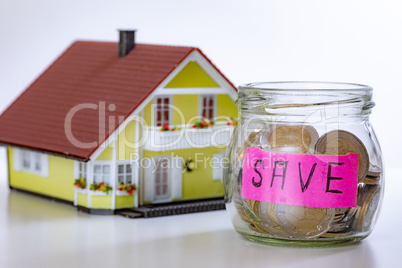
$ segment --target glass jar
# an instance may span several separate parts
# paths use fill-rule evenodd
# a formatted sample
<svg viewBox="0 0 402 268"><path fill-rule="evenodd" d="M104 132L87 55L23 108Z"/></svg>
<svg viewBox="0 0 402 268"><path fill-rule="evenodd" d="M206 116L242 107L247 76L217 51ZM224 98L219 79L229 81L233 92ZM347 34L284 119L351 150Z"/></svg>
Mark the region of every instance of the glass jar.
<svg viewBox="0 0 402 268"><path fill-rule="evenodd" d="M224 169L223 179L226 207L234 227L238 233L251 240L265 243L292 246L326 246L355 243L367 237L372 231L379 213L384 187L384 173L381 150L369 118L371 111L375 104L372 100L372 88L366 85L343 83L319 82L267 82L246 84L239 87L237 103L241 117L234 132L226 154L228 161Z"/></svg>

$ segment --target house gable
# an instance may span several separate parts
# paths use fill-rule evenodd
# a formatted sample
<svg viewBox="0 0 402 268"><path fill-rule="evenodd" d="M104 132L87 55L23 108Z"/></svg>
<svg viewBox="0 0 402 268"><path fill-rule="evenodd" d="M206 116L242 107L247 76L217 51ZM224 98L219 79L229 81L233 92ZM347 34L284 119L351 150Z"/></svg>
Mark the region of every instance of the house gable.
<svg viewBox="0 0 402 268"><path fill-rule="evenodd" d="M196 61L189 61L185 67L164 87L167 88L176 88L197 87L201 88L204 87L220 87L204 70Z"/></svg>
<svg viewBox="0 0 402 268"><path fill-rule="evenodd" d="M98 158L105 148L107 148L125 128L126 126L136 118L141 118L141 126L153 126L154 123L152 119L152 106L154 99L158 96L174 96L173 101L175 106L180 99L181 95L194 95L193 99L198 98L197 95L206 94L226 95L218 99L218 101L222 99L232 100L232 104L237 115L237 110L233 101L237 98L237 90L199 49L195 49L187 55L165 79L157 86L155 90L150 93L124 121L94 152L90 157L90 160L94 160ZM197 69L203 72L203 77L207 76L218 86L214 87L199 87L194 84L190 86L185 86L182 83L180 87L173 87L173 85L177 86L177 83L173 81L176 77L180 78L179 74L184 74L187 72L191 75L197 74ZM187 106L191 104L186 101L184 108L185 110L192 109ZM173 114L173 124L177 124L179 123ZM191 61L196 64L190 64L190 67L186 70L185 69ZM190 114L186 114L185 119L187 120ZM229 116L233 116L231 112ZM182 107L183 103L179 105ZM200 67L195 67L197 65Z"/></svg>

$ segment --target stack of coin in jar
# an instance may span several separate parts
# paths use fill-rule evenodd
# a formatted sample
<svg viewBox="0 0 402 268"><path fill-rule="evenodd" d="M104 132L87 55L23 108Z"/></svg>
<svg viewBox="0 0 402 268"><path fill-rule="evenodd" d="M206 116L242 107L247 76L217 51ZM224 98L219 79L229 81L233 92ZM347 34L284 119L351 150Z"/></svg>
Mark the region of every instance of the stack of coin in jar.
<svg viewBox="0 0 402 268"><path fill-rule="evenodd" d="M246 222L256 235L265 236L271 236L275 238L310 239L340 238L358 233L363 233L371 230L380 198L382 171L380 167L370 163L369 155L362 141L352 133L344 130L333 130L320 136L314 127L301 125L271 125L264 130L253 130L237 153L234 169L234 174L239 183L235 183L238 189L233 189L233 201L236 209L242 220ZM307 207L265 202L241 198L242 172L242 163L247 147L256 147L266 151L297 154L336 155L346 155L350 153L357 153L359 162L358 179L357 206L342 208L327 208Z"/></svg>

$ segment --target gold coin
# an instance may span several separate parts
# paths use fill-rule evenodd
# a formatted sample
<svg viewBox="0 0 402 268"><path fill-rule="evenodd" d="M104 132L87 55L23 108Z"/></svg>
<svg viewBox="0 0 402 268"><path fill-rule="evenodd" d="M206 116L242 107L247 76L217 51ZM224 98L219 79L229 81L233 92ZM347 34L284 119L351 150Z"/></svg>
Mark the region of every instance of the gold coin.
<svg viewBox="0 0 402 268"><path fill-rule="evenodd" d="M271 234L265 230L258 222L252 222L254 223L250 223L250 229L258 233L269 234Z"/></svg>
<svg viewBox="0 0 402 268"><path fill-rule="evenodd" d="M314 148L314 146L319 137L317 132L314 127L310 126L293 126L271 125L261 133L260 140L261 147L265 150L277 152L292 153L303 154Z"/></svg>
<svg viewBox="0 0 402 268"><path fill-rule="evenodd" d="M366 190L364 191L365 193L363 197L363 203L359 212L357 219L356 227L358 232L366 232L372 230L373 220L378 209L378 206L380 201L381 193L379 185L365 185Z"/></svg>
<svg viewBox="0 0 402 268"><path fill-rule="evenodd" d="M335 130L327 133L320 137L316 144L315 149L316 153L328 155L346 155L349 153L354 153L358 154L359 167L358 174L358 179L360 183L366 176L368 171L369 163L369 157L366 149L363 143L353 134L349 132L342 130Z"/></svg>
<svg viewBox="0 0 402 268"><path fill-rule="evenodd" d="M376 177L366 176L362 181L363 183L371 185L375 185L379 184L380 178L381 178L380 176Z"/></svg>
<svg viewBox="0 0 402 268"><path fill-rule="evenodd" d="M334 219L335 213L335 209L331 208L322 208L308 207L288 205L281 204L277 204L276 209L276 217L284 231L291 237L296 238L307 239L317 237L329 230Z"/></svg>
<svg viewBox="0 0 402 268"><path fill-rule="evenodd" d="M255 143L259 137L261 132L261 130L259 130L255 129L248 137L242 145L237 152L238 159L241 160L243 159L245 153L247 148L249 147L253 147Z"/></svg>
<svg viewBox="0 0 402 268"><path fill-rule="evenodd" d="M375 165L374 165L370 163L368 173L367 171L367 176L372 177L380 177L382 172L380 171L382 170L379 166Z"/></svg>
<svg viewBox="0 0 402 268"><path fill-rule="evenodd" d="M350 236L353 233L351 232L328 232L323 234L319 237L326 238L341 238Z"/></svg>

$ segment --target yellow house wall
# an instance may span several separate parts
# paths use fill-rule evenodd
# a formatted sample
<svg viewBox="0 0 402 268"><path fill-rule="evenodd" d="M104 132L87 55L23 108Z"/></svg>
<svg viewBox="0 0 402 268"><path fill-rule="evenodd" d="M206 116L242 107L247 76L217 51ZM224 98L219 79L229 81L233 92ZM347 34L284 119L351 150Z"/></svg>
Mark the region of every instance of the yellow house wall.
<svg viewBox="0 0 402 268"><path fill-rule="evenodd" d="M238 111L237 106L235 103L228 95L224 94L218 94L217 97L217 115L220 116L226 116L234 118L237 118L238 116Z"/></svg>
<svg viewBox="0 0 402 268"><path fill-rule="evenodd" d="M48 155L48 164L49 170L48 177L43 177L39 175L23 171L16 171L14 168L14 148L8 148L9 170L9 180L10 186L21 189L53 197L73 202L74 198L74 189L73 185L74 179L74 161L72 160L56 156Z"/></svg>
<svg viewBox="0 0 402 268"><path fill-rule="evenodd" d="M190 61L164 88L173 88L194 87L220 87L202 68L196 61Z"/></svg>
<svg viewBox="0 0 402 268"><path fill-rule="evenodd" d="M134 196L130 195L126 196L116 196L116 201L115 203L116 209L129 208L134 206Z"/></svg>
<svg viewBox="0 0 402 268"><path fill-rule="evenodd" d="M213 155L225 151L214 147L207 147L209 148L195 149L188 149L169 151L162 152L144 151L143 158L150 158L158 156L178 156L183 158L183 164L190 158L196 163L196 168L190 172L187 171L182 174L182 199L179 200L190 200L210 198L219 197L223 196L223 189L221 180L214 180L212 177L212 169L210 162ZM142 178L142 185L144 185L144 178ZM173 201L179 201L178 199Z"/></svg>
<svg viewBox="0 0 402 268"><path fill-rule="evenodd" d="M87 207L87 194L78 193L77 204L78 206Z"/></svg>
<svg viewBox="0 0 402 268"><path fill-rule="evenodd" d="M117 148L116 147L117 160L127 160L132 159L134 158L135 148L136 143L135 138L135 121L130 121L127 125L124 130L122 130L118 136L116 144Z"/></svg>
<svg viewBox="0 0 402 268"><path fill-rule="evenodd" d="M107 195L95 196L91 196L91 208L96 209L111 209L111 194Z"/></svg>
<svg viewBox="0 0 402 268"><path fill-rule="evenodd" d="M196 121L197 121L198 112L198 95L174 95L173 98L173 105L177 107L177 111L175 108L172 114L174 116L172 121L174 126L175 125L187 124L191 121L192 123Z"/></svg>

